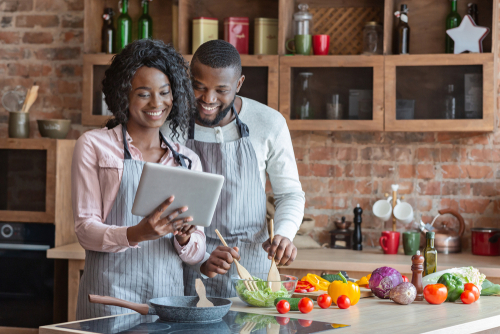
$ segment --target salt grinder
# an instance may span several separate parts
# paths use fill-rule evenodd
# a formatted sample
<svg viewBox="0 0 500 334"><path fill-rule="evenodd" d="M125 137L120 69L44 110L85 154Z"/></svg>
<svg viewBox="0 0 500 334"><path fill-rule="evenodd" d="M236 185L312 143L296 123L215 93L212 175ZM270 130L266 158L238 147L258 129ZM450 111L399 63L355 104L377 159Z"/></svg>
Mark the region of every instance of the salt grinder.
<svg viewBox="0 0 500 334"><path fill-rule="evenodd" d="M412 274L412 284L415 286L417 293L415 300L418 301L422 301L424 300L423 293L422 274L423 270L424 256L421 255L419 250L418 250L415 255L413 255L411 259L412 261L412 268L411 266Z"/></svg>
<svg viewBox="0 0 500 334"><path fill-rule="evenodd" d="M362 219L361 215L363 211L359 204L357 204L357 206L353 211L354 215L354 219L353 219L355 226L354 225L353 242L353 250L356 250L361 251L362 249L362 238L361 227Z"/></svg>

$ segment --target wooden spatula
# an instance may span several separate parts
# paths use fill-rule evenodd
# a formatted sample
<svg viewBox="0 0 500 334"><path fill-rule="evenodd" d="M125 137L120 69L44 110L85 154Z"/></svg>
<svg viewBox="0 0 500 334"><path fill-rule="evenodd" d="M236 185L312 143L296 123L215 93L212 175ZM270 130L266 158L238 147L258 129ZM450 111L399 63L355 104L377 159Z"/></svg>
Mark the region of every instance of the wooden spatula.
<svg viewBox="0 0 500 334"><path fill-rule="evenodd" d="M206 292L205 287L201 279L197 278L195 282L195 288L197 293L199 297L199 300L197 304L197 307L213 307L214 305L213 303L209 301L206 297Z"/></svg>
<svg viewBox="0 0 500 334"><path fill-rule="evenodd" d="M234 260L235 265L236 263L237 272L241 279L245 280L244 283L247 289L251 291L255 291L259 290L257 285L254 280L252 275L235 259ZM224 246L229 247L222 236L217 229L215 231Z"/></svg>
<svg viewBox="0 0 500 334"><path fill-rule="evenodd" d="M281 285L280 281L281 281L280 275L273 257L271 261L271 266L268 275L267 282L268 280L268 285L274 293L281 289ZM269 224L270 224L269 228L270 234L270 240L271 244L272 244L274 236L274 232L273 219L271 219Z"/></svg>
<svg viewBox="0 0 500 334"><path fill-rule="evenodd" d="M23 112L29 112L29 110L34 103L37 98L39 86L35 85L33 86L32 86L28 93L27 97L26 95L26 100L24 106Z"/></svg>

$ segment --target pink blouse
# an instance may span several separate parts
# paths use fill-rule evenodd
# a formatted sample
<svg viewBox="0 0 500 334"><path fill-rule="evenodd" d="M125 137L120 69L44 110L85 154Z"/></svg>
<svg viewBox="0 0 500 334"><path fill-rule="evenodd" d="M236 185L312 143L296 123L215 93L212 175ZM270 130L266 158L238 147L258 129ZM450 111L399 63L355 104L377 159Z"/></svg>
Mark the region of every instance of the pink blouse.
<svg viewBox="0 0 500 334"><path fill-rule="evenodd" d="M123 145L122 126L120 125L112 129L103 128L89 131L85 133L78 139L74 150L72 166L72 203L75 225L75 232L82 247L88 250L107 252L122 252L130 248L135 248L141 246L130 246L126 234L127 226L112 226L104 223L113 205L118 192L123 172L123 164L124 156ZM182 261L192 265L201 261L204 257L206 249L206 241L203 227L197 227L196 231L192 234L189 242L184 246L180 246L175 237L174 245ZM186 156L192 160L192 170L202 171L200 159L194 152L184 146L169 142L174 150ZM141 152L132 144L133 140L127 132L127 138L131 155L134 160L143 160ZM169 166L177 166L171 151L169 149L161 159L159 163ZM167 149L166 145L162 142L162 148Z"/></svg>

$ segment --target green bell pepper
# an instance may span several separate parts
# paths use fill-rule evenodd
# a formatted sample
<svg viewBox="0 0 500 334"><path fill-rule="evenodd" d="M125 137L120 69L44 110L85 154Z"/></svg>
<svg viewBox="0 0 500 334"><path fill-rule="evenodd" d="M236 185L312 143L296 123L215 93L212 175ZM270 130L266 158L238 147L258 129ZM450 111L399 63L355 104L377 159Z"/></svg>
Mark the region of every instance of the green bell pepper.
<svg viewBox="0 0 500 334"><path fill-rule="evenodd" d="M463 280L459 277L453 274L449 273L445 273L439 278L438 282L446 286L448 294L446 301L449 302L454 302L459 299L461 295L464 291L464 284Z"/></svg>

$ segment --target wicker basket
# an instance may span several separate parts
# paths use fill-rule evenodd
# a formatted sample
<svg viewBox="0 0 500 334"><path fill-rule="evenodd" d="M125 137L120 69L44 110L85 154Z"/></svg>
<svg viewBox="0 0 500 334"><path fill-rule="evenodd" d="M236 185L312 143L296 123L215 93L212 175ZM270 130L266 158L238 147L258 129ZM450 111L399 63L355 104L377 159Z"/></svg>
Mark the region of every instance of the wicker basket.
<svg viewBox="0 0 500 334"><path fill-rule="evenodd" d="M383 8L379 7L341 7L337 8L310 8L309 10L313 16L313 34L325 34L330 35L330 49L329 53L335 55L356 55L362 53L363 29L366 22L375 21L382 23Z"/></svg>

